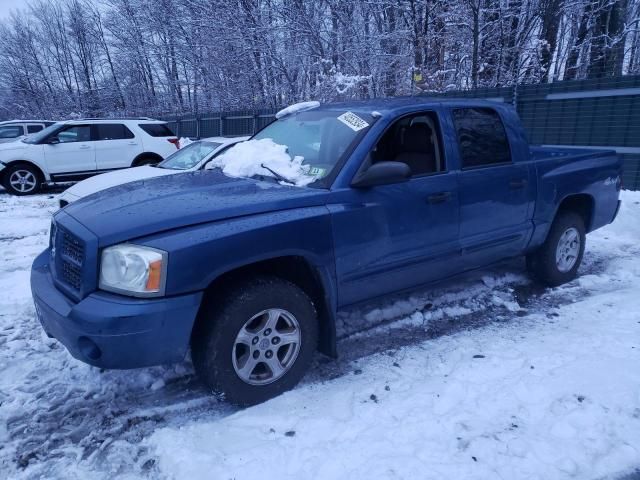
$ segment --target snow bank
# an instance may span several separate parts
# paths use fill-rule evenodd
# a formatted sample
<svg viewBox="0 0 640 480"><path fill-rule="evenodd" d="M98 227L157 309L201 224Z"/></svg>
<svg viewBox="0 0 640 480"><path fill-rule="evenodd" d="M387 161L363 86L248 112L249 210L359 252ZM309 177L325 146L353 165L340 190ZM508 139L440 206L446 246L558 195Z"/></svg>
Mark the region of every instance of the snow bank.
<svg viewBox="0 0 640 480"><path fill-rule="evenodd" d="M276 178L274 174L266 168L262 167L263 164L298 186L304 186L314 181L315 177L309 175L310 165L302 165L303 157L297 155L292 159L288 153L286 146L277 144L270 138L255 140L249 140L235 145L226 152L210 161L206 168L221 168L224 173L233 177L250 177L254 175L270 176Z"/></svg>

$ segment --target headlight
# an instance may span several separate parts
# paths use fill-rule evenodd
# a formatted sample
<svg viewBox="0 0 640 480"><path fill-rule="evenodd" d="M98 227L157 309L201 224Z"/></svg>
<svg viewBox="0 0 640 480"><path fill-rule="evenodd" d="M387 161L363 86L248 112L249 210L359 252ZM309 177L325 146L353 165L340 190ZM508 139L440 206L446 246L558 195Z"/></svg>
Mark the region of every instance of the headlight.
<svg viewBox="0 0 640 480"><path fill-rule="evenodd" d="M166 279L167 260L168 256L166 252L154 248L129 244L120 244L103 250L101 258L99 287L104 290L141 297L160 296L164 294Z"/></svg>

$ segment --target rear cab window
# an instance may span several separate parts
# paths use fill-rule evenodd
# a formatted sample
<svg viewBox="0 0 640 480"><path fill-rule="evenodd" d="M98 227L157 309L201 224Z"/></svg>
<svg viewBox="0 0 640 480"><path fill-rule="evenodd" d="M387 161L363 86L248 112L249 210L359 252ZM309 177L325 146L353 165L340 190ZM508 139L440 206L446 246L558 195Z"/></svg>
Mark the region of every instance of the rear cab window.
<svg viewBox="0 0 640 480"><path fill-rule="evenodd" d="M110 140L133 139L135 135L123 124L95 124L96 132L96 138L98 141L105 140Z"/></svg>
<svg viewBox="0 0 640 480"><path fill-rule="evenodd" d="M172 131L167 124L152 124L149 123L145 124L137 124L141 129L149 135L153 137L175 137L175 135Z"/></svg>
<svg viewBox="0 0 640 480"><path fill-rule="evenodd" d="M453 119L459 146L461 161L461 167L465 169L491 166L511 163L511 152L505 128L499 115L494 109L485 107L474 107L472 108L457 108L453 110Z"/></svg>

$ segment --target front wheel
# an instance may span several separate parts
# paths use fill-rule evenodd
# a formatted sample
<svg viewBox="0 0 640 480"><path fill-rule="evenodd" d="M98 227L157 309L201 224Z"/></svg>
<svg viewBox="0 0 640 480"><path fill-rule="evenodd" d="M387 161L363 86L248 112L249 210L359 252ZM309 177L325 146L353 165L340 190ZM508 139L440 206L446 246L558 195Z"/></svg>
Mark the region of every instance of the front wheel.
<svg viewBox="0 0 640 480"><path fill-rule="evenodd" d="M8 167L4 174L4 185L8 192L8 193L19 196L32 194L37 192L40 190L42 181L41 182L40 172L33 166L26 164L19 164Z"/></svg>
<svg viewBox="0 0 640 480"><path fill-rule="evenodd" d="M527 256L527 266L536 278L550 286L557 286L569 282L575 278L583 257L586 237L583 217L573 212L560 212L554 221L544 244L535 252Z"/></svg>
<svg viewBox="0 0 640 480"><path fill-rule="evenodd" d="M198 323L192 338L192 359L197 374L213 392L222 394L227 401L240 405L251 405L265 401L294 387L306 372L316 348L318 336L317 315L313 303L303 290L288 281L275 277L260 277L238 285L228 293L205 303L199 316Z"/></svg>

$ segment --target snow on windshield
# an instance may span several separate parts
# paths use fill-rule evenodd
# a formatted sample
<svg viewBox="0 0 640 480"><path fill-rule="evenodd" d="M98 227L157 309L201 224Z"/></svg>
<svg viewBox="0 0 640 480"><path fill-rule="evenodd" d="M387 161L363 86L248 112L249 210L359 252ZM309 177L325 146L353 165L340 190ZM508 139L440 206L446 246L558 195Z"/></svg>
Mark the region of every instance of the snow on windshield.
<svg viewBox="0 0 640 480"><path fill-rule="evenodd" d="M248 177L259 175L277 178L273 171L297 186L305 186L317 179L309 173L310 165L302 165L304 158L300 156L291 157L287 152L287 146L275 143L270 137L256 140L249 140L235 145L226 152L213 159L205 168L220 168L226 175L234 177Z"/></svg>

